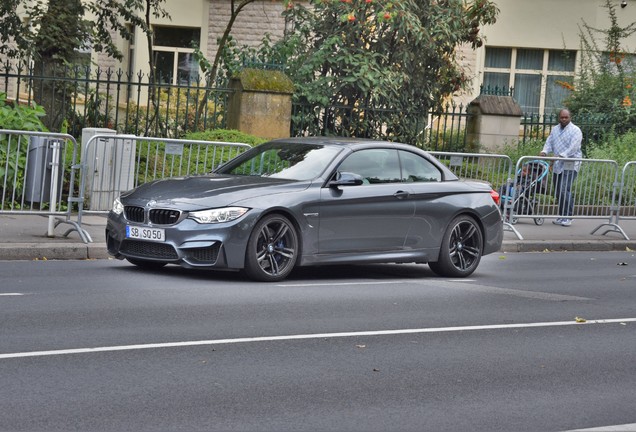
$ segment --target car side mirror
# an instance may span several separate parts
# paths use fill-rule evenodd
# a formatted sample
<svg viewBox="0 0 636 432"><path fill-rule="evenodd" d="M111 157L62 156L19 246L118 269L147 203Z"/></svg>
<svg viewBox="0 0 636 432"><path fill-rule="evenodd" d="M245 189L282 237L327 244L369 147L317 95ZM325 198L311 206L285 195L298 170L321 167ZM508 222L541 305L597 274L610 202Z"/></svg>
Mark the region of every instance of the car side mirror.
<svg viewBox="0 0 636 432"><path fill-rule="evenodd" d="M362 185L364 182L363 177L357 174L348 172L337 172L335 179L329 182L329 187L334 187L336 188L340 186L355 186Z"/></svg>

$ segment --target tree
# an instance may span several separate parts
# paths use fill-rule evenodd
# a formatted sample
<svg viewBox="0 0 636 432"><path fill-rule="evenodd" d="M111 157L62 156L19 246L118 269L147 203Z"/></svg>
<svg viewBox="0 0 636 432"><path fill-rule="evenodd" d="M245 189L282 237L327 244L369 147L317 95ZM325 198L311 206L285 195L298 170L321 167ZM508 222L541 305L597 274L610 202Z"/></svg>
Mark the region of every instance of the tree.
<svg viewBox="0 0 636 432"><path fill-rule="evenodd" d="M355 110L367 105L397 111L398 122L404 123L412 113L426 113L431 108L440 106L444 98L464 87L469 79L457 60L457 51L461 44L468 44L474 48L481 46L480 26L495 23L498 8L490 0L310 0L308 6L287 0L285 16L296 25L290 34L274 46L272 51L286 58L286 70L297 86L296 100L321 107L341 105L355 111L352 117L360 118ZM342 133L352 133L345 116L330 119L325 117L317 121L339 123Z"/></svg>
<svg viewBox="0 0 636 432"><path fill-rule="evenodd" d="M608 11L610 26L606 29L595 28L583 22L580 33L581 39L580 70L573 87L563 83L564 87L571 90L571 94L565 101L566 106L570 109L574 116L585 116L603 114L619 133L632 129L636 124L636 111L633 106L634 96L634 85L636 85L636 63L633 55L624 48L623 41L636 32L636 23L632 23L624 27L619 26L614 4L610 0L606 0L605 7Z"/></svg>
<svg viewBox="0 0 636 432"><path fill-rule="evenodd" d="M221 65L226 48L226 46L231 39L231 33L233 26L241 11L248 5L255 2L257 0L230 0L230 17L223 34L217 41L217 51L214 59L212 63L207 60L201 51L195 50L195 56L201 69L206 77L206 91L204 96L199 103L197 111L197 118L200 118L210 94L210 88L217 80L220 65Z"/></svg>
<svg viewBox="0 0 636 432"><path fill-rule="evenodd" d="M26 63L32 59L35 65L34 70L43 76L54 77L65 68L74 64L78 49L91 49L96 52L101 52L120 60L124 57L116 45L112 35L118 34L125 39L130 40L133 34L132 29L139 28L145 33L150 53L152 49L152 33L150 25L150 17L167 17L167 12L160 6L165 0L3 0L0 6L0 53L20 62ZM71 93L65 86L56 86L52 80L43 80L34 86L34 99L43 106L47 114L44 121L51 130L58 130L66 114L64 107L68 106ZM151 81L154 76L153 56L150 56ZM92 13L96 18L90 21L86 19L86 13Z"/></svg>

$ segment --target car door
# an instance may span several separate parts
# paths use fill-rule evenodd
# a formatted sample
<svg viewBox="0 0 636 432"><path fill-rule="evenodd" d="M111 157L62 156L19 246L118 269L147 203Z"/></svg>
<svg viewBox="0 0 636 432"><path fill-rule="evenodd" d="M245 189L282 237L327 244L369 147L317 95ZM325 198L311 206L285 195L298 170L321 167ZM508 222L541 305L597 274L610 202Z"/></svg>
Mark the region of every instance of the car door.
<svg viewBox="0 0 636 432"><path fill-rule="evenodd" d="M389 148L375 148L356 151L347 157L338 168L338 172L349 172L362 176L364 183L360 185L321 188L319 240L319 250L321 254L389 251L402 250L415 210L415 206L402 182L397 150Z"/></svg>
<svg viewBox="0 0 636 432"><path fill-rule="evenodd" d="M402 172L402 179L405 188L409 193L409 197L415 208L415 213L406 236L405 249L411 249L424 250L439 247L446 226L456 209L449 201L448 197L453 195L453 182L443 182L442 172L432 163L420 154L408 151L400 150L399 155Z"/></svg>

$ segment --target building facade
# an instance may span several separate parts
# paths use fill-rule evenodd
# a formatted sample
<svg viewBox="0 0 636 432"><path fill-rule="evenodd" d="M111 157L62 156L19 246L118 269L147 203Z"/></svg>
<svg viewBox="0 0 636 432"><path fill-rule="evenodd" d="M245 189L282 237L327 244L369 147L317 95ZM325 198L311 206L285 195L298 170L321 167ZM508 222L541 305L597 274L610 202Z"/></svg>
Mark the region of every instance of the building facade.
<svg viewBox="0 0 636 432"><path fill-rule="evenodd" d="M560 107L576 77L581 53L581 34L584 23L593 28L606 29L611 24L605 0L494 0L500 10L497 22L482 29L486 42L477 51L466 47L460 49L460 59L472 81L464 93L453 95L453 102L466 104L479 95L482 88L491 89L514 89L514 95L524 112L536 114L552 113ZM150 54L153 58L161 81L176 84L196 80L200 72L193 55L194 49L199 48L211 62L217 52L217 40L222 36L231 15L231 0L167 0L162 6L169 12L169 18L153 18L152 27L155 36L153 54L149 52L144 33L137 31L131 42L115 38L125 58L120 62L97 53L88 53L92 62L102 69L122 70L134 77L140 72L148 74ZM271 34L274 39L283 35L286 28L282 0L255 0L242 10L232 29L232 36L239 45L257 46L265 34ZM636 0L609 0L614 7L619 25L624 27L636 22ZM636 48L636 33L625 40L624 50L631 54Z"/></svg>

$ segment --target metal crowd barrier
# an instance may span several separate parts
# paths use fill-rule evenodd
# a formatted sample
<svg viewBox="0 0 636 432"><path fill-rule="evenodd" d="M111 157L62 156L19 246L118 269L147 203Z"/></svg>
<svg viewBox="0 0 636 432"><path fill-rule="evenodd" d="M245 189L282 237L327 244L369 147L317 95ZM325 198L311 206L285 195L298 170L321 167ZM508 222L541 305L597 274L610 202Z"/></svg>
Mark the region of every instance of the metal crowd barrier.
<svg viewBox="0 0 636 432"><path fill-rule="evenodd" d="M445 165L456 175L461 178L484 181L489 183L495 188L504 183L511 177L513 166L512 160L508 156L502 155L471 153L433 152L429 152Z"/></svg>
<svg viewBox="0 0 636 432"><path fill-rule="evenodd" d="M629 238L620 226L620 219L632 220L636 219L636 161L631 161L626 163L621 172L621 182L620 180L618 195L612 208L612 213L607 223L596 228L592 233L593 234L601 228L605 226L610 227L601 234L614 231L620 232L627 241Z"/></svg>
<svg viewBox="0 0 636 432"><path fill-rule="evenodd" d="M90 234L82 228L80 219L72 220L74 206L82 200L81 191L76 190L74 185L80 168L77 164L78 148L75 138L70 135L57 133L7 130L1 129L0 134L0 214L33 215L49 216L47 234L50 238L55 236L54 229L61 224L72 225L63 236L67 236L75 230L85 243L91 242Z"/></svg>
<svg viewBox="0 0 636 432"><path fill-rule="evenodd" d="M251 147L249 144L145 137L130 135L102 134L98 133L87 139L83 145L81 161L84 171L79 188L83 191L84 200L80 205L80 214L105 214L111 209L114 199L121 193L149 181L171 177L203 174L211 171Z"/></svg>
<svg viewBox="0 0 636 432"><path fill-rule="evenodd" d="M545 218L598 219L608 219L593 231L592 234L603 227L609 227L603 234L611 231L620 232L625 239L629 239L618 223L618 214L620 207L619 193L620 189L618 162L610 160L544 157L524 156L516 164L514 177L502 189L502 209L505 229L513 231L520 240L524 238L515 226L520 219L532 219L537 226L543 224ZM573 206L573 215L567 216L559 211L558 196L552 166L557 161L563 162L566 169L573 169L577 164L579 167L577 175L572 184L571 202Z"/></svg>

